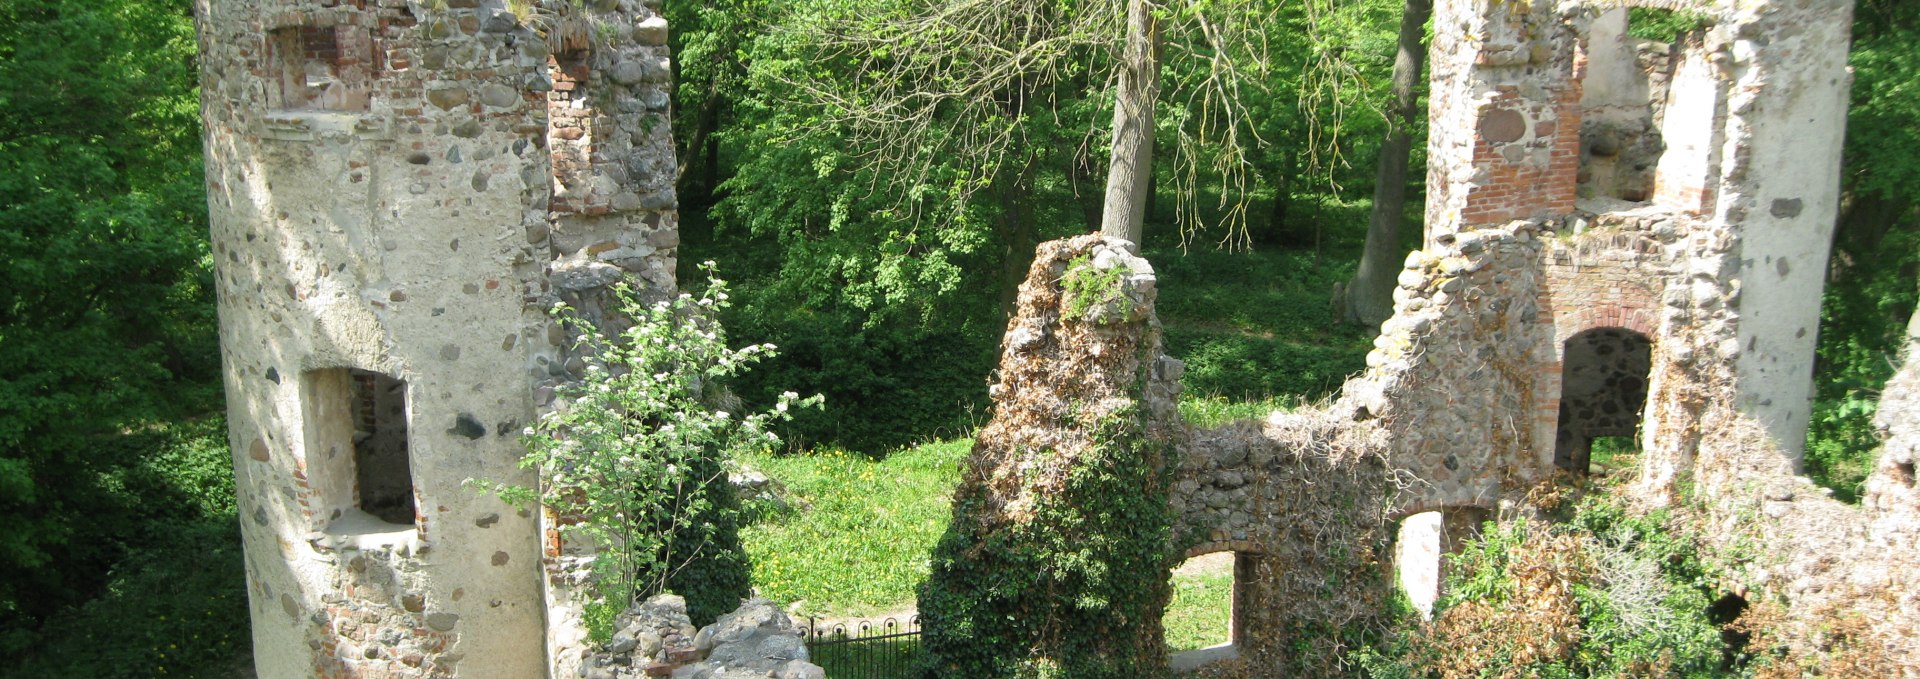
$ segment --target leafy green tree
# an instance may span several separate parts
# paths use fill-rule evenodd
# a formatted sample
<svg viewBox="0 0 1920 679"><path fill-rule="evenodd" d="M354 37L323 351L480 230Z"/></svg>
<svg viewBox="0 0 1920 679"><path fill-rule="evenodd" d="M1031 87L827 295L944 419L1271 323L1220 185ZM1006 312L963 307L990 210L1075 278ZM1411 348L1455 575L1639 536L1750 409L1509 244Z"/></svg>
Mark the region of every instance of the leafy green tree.
<svg viewBox="0 0 1920 679"><path fill-rule="evenodd" d="M0 628L9 647L51 611L95 595L115 560L140 533L143 507L114 480L139 462L140 453L114 444L117 438L148 423L206 407L216 364L197 120L193 33L188 2L177 0L13 0L0 5L0 259L0 450Z"/></svg>
<svg viewBox="0 0 1920 679"><path fill-rule="evenodd" d="M725 282L712 277L700 298L687 294L647 306L629 290L621 289L621 314L634 323L615 337L601 336L592 323L561 306L554 314L584 338L579 346L588 357L584 380L563 391L561 404L529 428L524 439L530 449L520 466L540 471L541 488L482 483L515 504L545 503L561 515L580 519L560 526L564 535L595 545L595 597L586 612L590 633L604 641L615 615L655 594L671 590L686 598L693 623L703 626L736 607L749 593L748 564L738 538L739 506L726 482L727 463L738 454L779 444L767 425L787 418L793 406L819 405L819 396L804 400L787 391L772 409L759 413L729 413L721 383L774 351L772 344L730 349L726 332L712 313L729 305Z"/></svg>
<svg viewBox="0 0 1920 679"><path fill-rule="evenodd" d="M1344 286L1342 299L1338 300L1345 310L1345 321L1375 327L1392 315L1392 293L1404 254L1400 245L1415 124L1421 120L1419 102L1426 51L1423 36L1432 11L1432 0L1406 0L1400 24L1392 78L1392 101L1385 138L1380 148L1369 225L1361 261L1352 279Z"/></svg>
<svg viewBox="0 0 1920 679"><path fill-rule="evenodd" d="M1880 388L1893 373L1906 324L1916 304L1916 271L1920 269L1920 177L1920 161L1909 150L1920 145L1920 4L1887 0L1863 0L1857 4L1850 61L1855 73L1849 112L1842 180L1843 198L1823 305L1816 371L1816 398L1806 457L1808 473L1846 498L1855 498L1870 467L1877 440L1870 425Z"/></svg>
<svg viewBox="0 0 1920 679"><path fill-rule="evenodd" d="M1200 2L1082 2L950 0L902 0L864 5L851 13L831 2L818 3L823 11L797 13L790 29L805 40L807 49L827 62L845 64L857 78L822 77L818 68L782 71L791 104L818 110L822 121L850 130L857 148L888 177L887 191L908 197L942 158L955 158L969 171L955 182L931 185L962 203L1006 172L1024 166L1023 119L1050 114L1062 97L1099 100L1111 114L1101 229L1139 244L1153 162L1156 109L1162 103L1188 112L1173 131L1176 165L1204 163L1231 187L1242 188L1249 174L1247 151L1257 145L1245 98L1264 89L1270 64L1266 31L1277 5L1263 0ZM1161 92L1161 70L1182 69L1201 76L1178 81L1189 88ZM1098 126L1089 126L1083 143L1090 147L1101 135Z"/></svg>

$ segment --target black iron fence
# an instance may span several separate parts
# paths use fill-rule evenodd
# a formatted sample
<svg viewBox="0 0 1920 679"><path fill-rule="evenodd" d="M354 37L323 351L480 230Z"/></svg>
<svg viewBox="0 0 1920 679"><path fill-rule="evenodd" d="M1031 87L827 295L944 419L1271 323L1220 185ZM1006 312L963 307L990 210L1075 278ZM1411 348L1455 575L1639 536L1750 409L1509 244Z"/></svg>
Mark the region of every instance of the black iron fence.
<svg viewBox="0 0 1920 679"><path fill-rule="evenodd" d="M902 621L895 618L826 624L811 618L802 630L813 662L823 668L828 679L913 679L912 669L919 649L921 631L917 614Z"/></svg>

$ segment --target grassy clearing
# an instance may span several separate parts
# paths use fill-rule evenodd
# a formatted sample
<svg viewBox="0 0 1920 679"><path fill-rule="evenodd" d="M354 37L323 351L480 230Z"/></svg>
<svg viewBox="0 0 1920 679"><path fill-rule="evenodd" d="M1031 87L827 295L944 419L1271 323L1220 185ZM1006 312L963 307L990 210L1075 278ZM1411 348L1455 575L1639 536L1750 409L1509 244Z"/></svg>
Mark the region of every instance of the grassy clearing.
<svg viewBox="0 0 1920 679"><path fill-rule="evenodd" d="M901 611L914 607L915 588L927 573L927 556L950 520L949 505L961 464L972 446L970 438L922 445L900 451L880 461L836 451L798 456L755 456L745 461L785 485L791 496L809 507L768 514L743 530L743 540L753 560L754 582L761 594L784 604L798 602L805 613L831 618L860 617ZM1174 577L1175 596L1165 619L1168 643L1174 651L1202 648L1227 642L1233 574L1230 566L1221 568L1184 569ZM853 662L854 654L826 647L818 660L832 675L835 663ZM1256 404L1232 404L1232 409L1252 411Z"/></svg>
<svg viewBox="0 0 1920 679"><path fill-rule="evenodd" d="M1174 595L1163 620L1166 644L1172 652L1200 649L1227 643L1230 639L1233 574L1229 568L1223 571L1206 571L1191 573L1178 573L1173 577Z"/></svg>
<svg viewBox="0 0 1920 679"><path fill-rule="evenodd" d="M755 456L745 461L786 486L792 500L805 504L790 511L767 514L741 532L753 565L753 582L762 595L785 604L798 603L806 613L829 617L867 616L912 607L917 584L928 575L927 557L950 520L951 494L959 479L960 464L973 445L969 438L905 448L879 461L837 450L794 456Z"/></svg>
<svg viewBox="0 0 1920 679"><path fill-rule="evenodd" d="M1289 409L1301 400L1317 400L1336 392L1348 376L1363 369L1371 338L1365 329L1337 323L1330 301L1332 287L1350 275L1353 263L1344 257L1317 257L1311 252L1270 249L1247 252L1229 252L1198 249L1185 253L1172 249L1148 253L1160 277L1158 313L1165 328L1168 353L1187 363L1182 385L1201 405L1182 408L1192 422L1205 427L1230 419L1264 416L1271 408ZM1222 410L1224 404L1238 404L1234 410Z"/></svg>

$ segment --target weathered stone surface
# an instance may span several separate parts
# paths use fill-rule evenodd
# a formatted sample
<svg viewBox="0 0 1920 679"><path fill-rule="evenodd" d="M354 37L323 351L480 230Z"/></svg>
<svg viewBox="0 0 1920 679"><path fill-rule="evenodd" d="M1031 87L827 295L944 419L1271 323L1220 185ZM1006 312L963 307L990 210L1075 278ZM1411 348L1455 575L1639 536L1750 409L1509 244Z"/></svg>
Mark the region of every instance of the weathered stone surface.
<svg viewBox="0 0 1920 679"><path fill-rule="evenodd" d="M635 25L634 39L638 44L653 46L662 46L666 44L668 33L668 23L664 17L654 16L643 20Z"/></svg>
<svg viewBox="0 0 1920 679"><path fill-rule="evenodd" d="M612 195L645 196L672 185L672 146L664 117L644 130L617 118L621 106L669 89L654 71L668 56L656 7L625 1L530 0L507 13L500 2L334 2L330 0L209 0L196 15L209 103L204 109L211 225L225 354L250 385L230 393L247 557L259 580L256 627L255 672L261 676L574 676L583 637L567 574L583 546L544 542L542 520L460 486L464 478L525 482L512 462L525 452L509 423L529 422L552 403L574 345L562 330L557 343L518 341L548 336L553 303L563 301L603 315L608 285L626 279L657 296L672 293L675 250L659 233L673 230L672 205L609 210ZM328 377L350 368L404 383L399 407L409 454L359 460L350 380ZM578 249L603 239L637 244L616 263L594 263ZM607 76L621 62L634 62L651 81L632 88ZM632 30L533 33L533 26L644 26L638 43ZM412 498L410 507L370 506L367 496ZM279 592L293 592L298 615L279 615ZM276 367L280 385L256 377Z"/></svg>
<svg viewBox="0 0 1920 679"><path fill-rule="evenodd" d="M466 89L459 87L447 87L427 90L427 98L429 102L443 110L448 110L465 105L469 100L469 94Z"/></svg>
<svg viewBox="0 0 1920 679"><path fill-rule="evenodd" d="M688 621L683 598L660 594L620 615L615 621L616 629L607 646L588 656L581 665L581 676L621 679L656 676L695 677L707 679L761 679L767 677L824 678L824 671L808 662L809 656L798 630L784 612L765 599L753 599L696 632Z"/></svg>

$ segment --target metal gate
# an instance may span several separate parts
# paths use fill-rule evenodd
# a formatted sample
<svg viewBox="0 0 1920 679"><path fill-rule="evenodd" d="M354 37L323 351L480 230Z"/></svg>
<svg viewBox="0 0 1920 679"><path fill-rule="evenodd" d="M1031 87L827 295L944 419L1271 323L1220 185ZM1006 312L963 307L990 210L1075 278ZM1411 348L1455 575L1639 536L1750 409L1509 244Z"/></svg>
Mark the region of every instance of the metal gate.
<svg viewBox="0 0 1920 679"><path fill-rule="evenodd" d="M917 614L903 621L893 618L822 625L818 620L810 618L803 632L813 663L822 667L829 679L913 679L912 671L919 649L921 631Z"/></svg>

